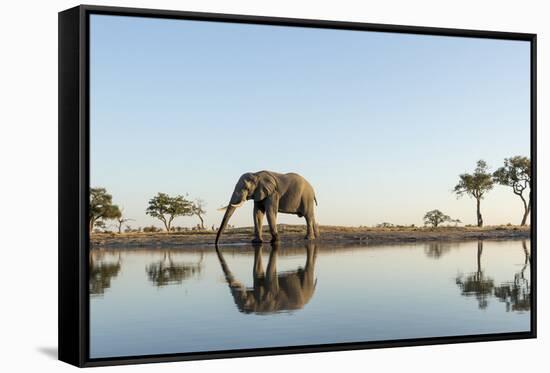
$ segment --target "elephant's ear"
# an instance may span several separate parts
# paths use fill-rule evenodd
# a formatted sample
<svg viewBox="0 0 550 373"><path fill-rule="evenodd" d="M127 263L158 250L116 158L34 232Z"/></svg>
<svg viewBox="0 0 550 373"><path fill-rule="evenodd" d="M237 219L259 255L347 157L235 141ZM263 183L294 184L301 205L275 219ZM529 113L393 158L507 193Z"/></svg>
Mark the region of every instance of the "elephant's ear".
<svg viewBox="0 0 550 373"><path fill-rule="evenodd" d="M257 186L254 192L253 197L256 202L263 200L275 192L277 186L275 178L271 174L267 172L260 172L256 175L258 176Z"/></svg>

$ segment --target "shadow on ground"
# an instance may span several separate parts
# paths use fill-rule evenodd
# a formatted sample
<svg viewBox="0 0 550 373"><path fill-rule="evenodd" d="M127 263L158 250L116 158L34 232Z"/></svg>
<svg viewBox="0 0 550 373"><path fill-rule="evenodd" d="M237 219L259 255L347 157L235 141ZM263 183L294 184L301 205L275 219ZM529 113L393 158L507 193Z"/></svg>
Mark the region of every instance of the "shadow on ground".
<svg viewBox="0 0 550 373"><path fill-rule="evenodd" d="M53 347L41 347L37 348L38 351L47 356L53 359L57 360L58 358L58 350L57 346Z"/></svg>

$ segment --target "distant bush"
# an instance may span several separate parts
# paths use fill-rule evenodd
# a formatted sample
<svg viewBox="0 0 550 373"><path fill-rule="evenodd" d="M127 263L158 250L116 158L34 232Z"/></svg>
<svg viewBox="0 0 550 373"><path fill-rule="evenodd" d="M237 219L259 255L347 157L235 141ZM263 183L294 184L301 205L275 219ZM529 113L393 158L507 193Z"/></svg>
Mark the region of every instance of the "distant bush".
<svg viewBox="0 0 550 373"><path fill-rule="evenodd" d="M190 231L190 228L189 227L177 226L172 228L172 231L181 232L185 232Z"/></svg>
<svg viewBox="0 0 550 373"><path fill-rule="evenodd" d="M124 233L137 233L141 232L141 227L135 228L130 227L132 226L126 226L125 230L124 228Z"/></svg>
<svg viewBox="0 0 550 373"><path fill-rule="evenodd" d="M160 232L161 230L161 229L156 227L152 225L151 226L143 228L143 232L148 233L153 233Z"/></svg>

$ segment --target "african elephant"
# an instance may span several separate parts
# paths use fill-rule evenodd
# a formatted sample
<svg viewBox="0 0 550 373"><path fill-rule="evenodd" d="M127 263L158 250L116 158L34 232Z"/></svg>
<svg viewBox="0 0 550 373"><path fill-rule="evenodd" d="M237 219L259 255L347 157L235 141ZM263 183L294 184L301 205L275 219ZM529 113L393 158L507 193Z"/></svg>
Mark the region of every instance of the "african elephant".
<svg viewBox="0 0 550 373"><path fill-rule="evenodd" d="M314 271L316 256L316 248L314 242L308 241L306 245L306 262L305 267L292 271L277 273L276 265L278 248L278 243L273 243L267 267L267 273L264 273L262 261L262 245L255 246L253 274L253 288L248 288L236 279L229 268L219 248L217 248L218 258L235 303L239 311L244 313L267 314L284 311L288 311L301 309L307 304L314 294L316 283Z"/></svg>
<svg viewBox="0 0 550 373"><path fill-rule="evenodd" d="M254 200L254 208L253 212L255 235L253 242L258 243L262 242L262 226L264 214L266 214L272 238L271 242L278 241L278 236L276 218L278 212L298 215L300 217L305 217L307 225L306 239L313 239L319 236L314 214L314 206L317 202L313 188L303 177L295 173L282 174L269 171L261 171L253 173L245 173L239 179L235 187L228 206L224 208L226 210L216 237L216 245L234 211L248 200Z"/></svg>

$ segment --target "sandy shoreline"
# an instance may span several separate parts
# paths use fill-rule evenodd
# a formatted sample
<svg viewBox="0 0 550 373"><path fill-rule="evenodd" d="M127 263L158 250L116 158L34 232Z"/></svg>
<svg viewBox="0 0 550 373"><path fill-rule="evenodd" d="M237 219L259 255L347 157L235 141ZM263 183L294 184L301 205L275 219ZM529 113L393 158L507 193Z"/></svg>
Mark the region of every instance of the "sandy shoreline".
<svg viewBox="0 0 550 373"><path fill-rule="evenodd" d="M524 239L530 239L530 227L509 226L487 227L482 228L472 227L411 228L367 228L325 227L320 227L321 237L314 241L320 244L338 244L342 243L353 244L389 244L413 242L454 241L485 240ZM124 233L120 234L108 233L94 233L91 237L91 248L168 248L207 246L214 245L215 232L194 232ZM225 233L220 240L220 245L232 245L249 243L253 237L251 228L241 228ZM285 244L294 244L303 243L305 232L303 227L297 226L287 226L280 230L280 243ZM270 235L266 232L263 237L265 243L269 243Z"/></svg>

